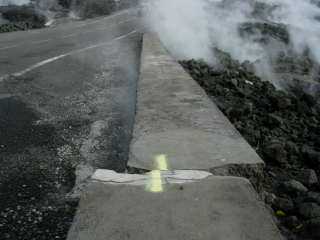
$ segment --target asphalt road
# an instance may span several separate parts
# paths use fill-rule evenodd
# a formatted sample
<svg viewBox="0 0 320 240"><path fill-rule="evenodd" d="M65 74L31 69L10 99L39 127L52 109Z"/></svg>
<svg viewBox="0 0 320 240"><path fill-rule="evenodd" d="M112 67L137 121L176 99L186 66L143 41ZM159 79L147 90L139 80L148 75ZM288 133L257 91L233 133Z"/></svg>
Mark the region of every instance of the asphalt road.
<svg viewBox="0 0 320 240"><path fill-rule="evenodd" d="M135 101L135 84L138 72L140 45L141 38L138 19L135 10L126 10L110 16L81 22L75 22L49 29L5 34L0 35L0 87L1 99L11 96L16 97L41 114L40 119L46 122L55 122L69 119L85 119L90 122L105 121L110 118L119 118L123 121L132 121ZM93 166L107 167L109 160L97 161Z"/></svg>
<svg viewBox="0 0 320 240"><path fill-rule="evenodd" d="M6 239L59 239L64 238L71 223L77 202L70 203L70 196L76 196L81 188L81 184L92 172L94 168L103 168L115 170L120 172L125 170L128 156L128 150L134 119L136 95L136 82L138 77L141 43L140 24L135 10L126 10L107 17L83 21L72 22L52 28L0 35L0 213L0 231Z"/></svg>

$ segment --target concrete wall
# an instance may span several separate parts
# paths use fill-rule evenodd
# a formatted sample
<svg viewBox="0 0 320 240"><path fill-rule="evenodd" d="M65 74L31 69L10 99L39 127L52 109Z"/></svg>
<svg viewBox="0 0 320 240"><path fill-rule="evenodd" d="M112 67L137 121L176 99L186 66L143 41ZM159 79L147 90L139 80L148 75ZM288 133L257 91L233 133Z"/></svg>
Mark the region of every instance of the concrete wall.
<svg viewBox="0 0 320 240"><path fill-rule="evenodd" d="M138 84L137 109L129 166L146 169L153 169L157 168L158 161L166 162L166 167L170 169L197 169L206 170L217 167L232 165L263 165L263 161L259 157L212 101L208 97L204 91L183 69L169 54L155 35L145 34L143 41L143 47L141 61L140 78Z"/></svg>

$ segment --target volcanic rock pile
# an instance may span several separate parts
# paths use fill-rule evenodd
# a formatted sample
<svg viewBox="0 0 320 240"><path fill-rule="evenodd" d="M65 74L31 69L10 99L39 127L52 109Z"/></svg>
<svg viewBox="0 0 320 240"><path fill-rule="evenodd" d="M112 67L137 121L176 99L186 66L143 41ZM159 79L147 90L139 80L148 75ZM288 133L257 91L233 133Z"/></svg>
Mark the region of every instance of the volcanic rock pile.
<svg viewBox="0 0 320 240"><path fill-rule="evenodd" d="M183 66L200 85L205 89L207 93L261 157L266 164L262 195L265 200L273 209L279 220L280 227L289 239L320 239L320 186L318 180L320 172L320 107L315 98L302 91L299 87L292 87L288 92L277 90L269 81L263 81L254 73L252 65L248 62L240 63L231 59L229 55L220 51L218 55L222 66L211 67L202 61L189 60L180 62Z"/></svg>
<svg viewBox="0 0 320 240"><path fill-rule="evenodd" d="M264 44L268 44L270 40L271 39L275 39L288 45L290 41L290 37L285 25L281 24L262 22L245 22L239 26L239 32L241 37L248 37L251 35L257 35L261 38L256 39L256 42L257 41Z"/></svg>
<svg viewBox="0 0 320 240"><path fill-rule="evenodd" d="M253 62L258 72L266 78L271 81L276 77L279 85L283 83L284 87L297 84L315 94L320 94L320 88L317 84L320 80L320 66L316 57L314 46L306 43L302 44L297 43L298 38L311 40L315 37L313 35L303 31L303 27L293 21L292 24L289 19L285 20L287 12L285 11L286 5L281 5L281 1L269 1L245 0L244 2L250 6L245 20L239 20L237 27L239 37L246 42L251 43L251 45L259 46L259 52L263 49L264 53L258 56ZM310 18L310 24L316 24L316 19L319 19L317 5L319 8L319 1L310 1L314 3L313 14L307 12L311 9L305 10L304 15L299 15L301 18L306 19ZM224 0L221 5L223 10L226 8L230 10L242 1L234 0ZM317 32L314 26L309 26L310 32ZM223 48L224 51L231 52L230 49ZM301 28L300 31L301 36L298 36L299 28ZM258 68L262 68L263 75ZM234 58L238 57L233 55Z"/></svg>
<svg viewBox="0 0 320 240"><path fill-rule="evenodd" d="M8 7L0 7L0 12L2 16L6 21L7 19L7 23L0 25L0 33L7 32L40 28L44 27L46 22L46 17L37 12L36 12L34 8L30 6L12 6Z"/></svg>

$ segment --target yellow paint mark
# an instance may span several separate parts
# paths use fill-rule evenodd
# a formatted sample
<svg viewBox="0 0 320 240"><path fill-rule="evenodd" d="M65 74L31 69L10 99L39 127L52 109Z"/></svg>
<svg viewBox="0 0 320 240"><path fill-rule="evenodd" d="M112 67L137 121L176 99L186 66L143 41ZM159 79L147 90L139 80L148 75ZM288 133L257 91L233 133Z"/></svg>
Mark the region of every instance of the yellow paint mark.
<svg viewBox="0 0 320 240"><path fill-rule="evenodd" d="M159 154L161 155L157 155L155 158L155 161L157 166L157 170L161 170L163 171L168 170L167 157L165 154Z"/></svg>
<svg viewBox="0 0 320 240"><path fill-rule="evenodd" d="M286 213L280 210L276 211L276 216L281 217L285 217L286 215Z"/></svg>
<svg viewBox="0 0 320 240"><path fill-rule="evenodd" d="M149 186L147 188L148 191L153 192L162 192L163 190L162 182L161 171L159 170L154 170L150 172L151 179L150 180Z"/></svg>
<svg viewBox="0 0 320 240"><path fill-rule="evenodd" d="M163 192L163 183L161 173L161 171L165 171L168 170L167 157L165 154L158 154L160 155L156 155L154 159L155 161L155 170L154 170L149 173L150 175L150 180L147 185L146 190L152 192L158 193L159 192Z"/></svg>

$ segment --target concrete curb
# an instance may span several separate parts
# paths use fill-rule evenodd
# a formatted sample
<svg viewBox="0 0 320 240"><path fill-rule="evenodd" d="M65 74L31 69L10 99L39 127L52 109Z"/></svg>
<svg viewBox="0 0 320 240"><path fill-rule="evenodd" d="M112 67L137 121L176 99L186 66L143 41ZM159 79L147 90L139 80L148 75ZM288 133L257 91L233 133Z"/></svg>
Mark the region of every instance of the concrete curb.
<svg viewBox="0 0 320 240"><path fill-rule="evenodd" d="M110 180L116 181L120 178L133 177L123 175L114 176L106 182L92 182L82 196L77 216L68 236L68 240L111 240L122 239L139 240L143 239L154 240L172 239L179 240L207 240L211 239L232 240L247 240L251 239L262 240L282 240L281 236L269 213L262 203L258 200L258 196L247 179L234 177L223 177L210 175L200 181L196 181L185 183L164 183L161 188L157 183L149 182L153 186L145 187L141 184L116 184ZM145 176L137 175L133 178Z"/></svg>
<svg viewBox="0 0 320 240"><path fill-rule="evenodd" d="M144 38L138 96L136 119L128 166L150 170L147 174L120 174L110 170L100 169L94 173L89 184L81 197L79 208L73 225L68 234L68 240L109 240L124 239L139 240L143 239L158 240L168 239L183 240L207 240L211 239L232 240L282 240L282 237L265 205L259 199L249 180L241 177L215 176L207 171L197 171L197 169L222 171L232 166L241 168L262 167L264 163L207 96L198 84L188 76L179 64L170 57L155 35L146 34Z"/></svg>
<svg viewBox="0 0 320 240"><path fill-rule="evenodd" d="M263 161L237 131L229 121L217 107L208 97L205 92L183 69L169 54L162 45L157 36L150 34L145 34L143 40L140 74L138 85L137 110L133 137L128 165L132 167L150 170L157 169L157 158L162 157L168 169L204 170L208 171L213 168L234 165L246 165L259 166L264 165Z"/></svg>

